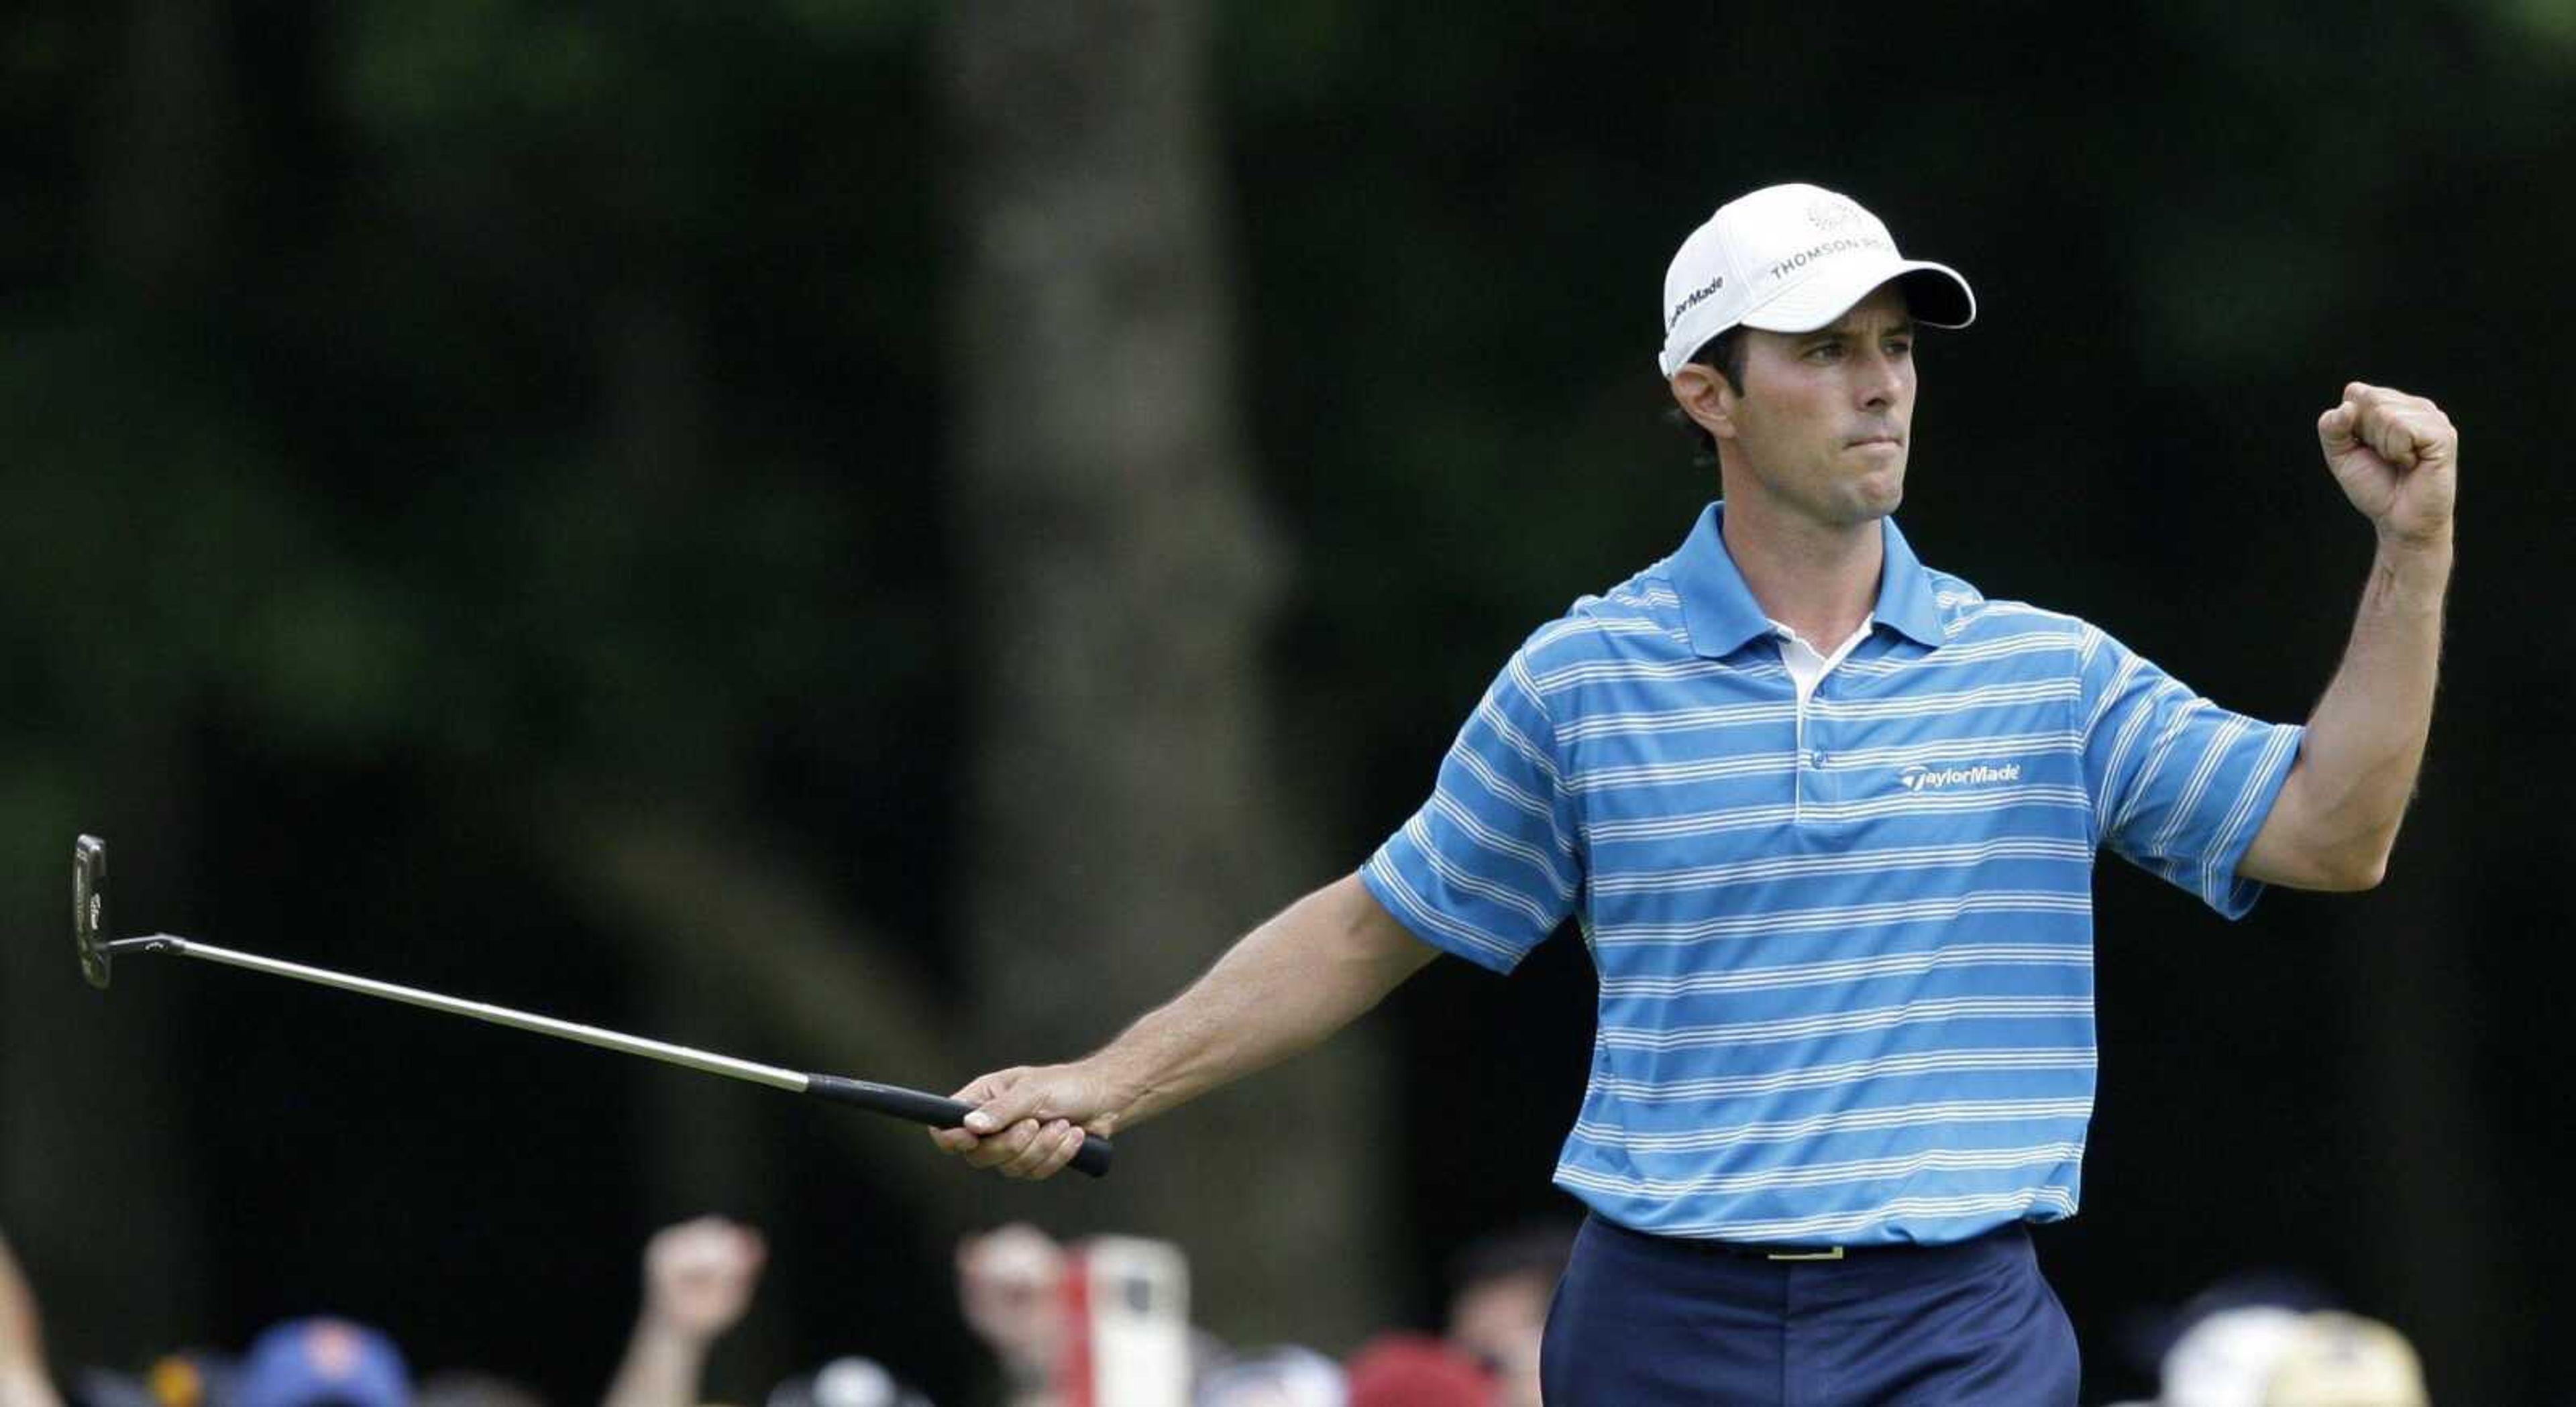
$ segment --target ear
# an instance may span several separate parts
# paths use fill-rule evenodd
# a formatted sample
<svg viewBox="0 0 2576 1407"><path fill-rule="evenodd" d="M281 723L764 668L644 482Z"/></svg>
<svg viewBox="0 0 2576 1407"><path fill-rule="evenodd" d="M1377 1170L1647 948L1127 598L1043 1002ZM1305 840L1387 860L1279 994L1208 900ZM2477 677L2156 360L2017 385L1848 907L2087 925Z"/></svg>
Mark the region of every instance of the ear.
<svg viewBox="0 0 2576 1407"><path fill-rule="evenodd" d="M1720 441L1734 438L1732 414L1738 396L1720 373L1705 365L1691 363L1684 366L1669 379L1670 391L1686 417Z"/></svg>

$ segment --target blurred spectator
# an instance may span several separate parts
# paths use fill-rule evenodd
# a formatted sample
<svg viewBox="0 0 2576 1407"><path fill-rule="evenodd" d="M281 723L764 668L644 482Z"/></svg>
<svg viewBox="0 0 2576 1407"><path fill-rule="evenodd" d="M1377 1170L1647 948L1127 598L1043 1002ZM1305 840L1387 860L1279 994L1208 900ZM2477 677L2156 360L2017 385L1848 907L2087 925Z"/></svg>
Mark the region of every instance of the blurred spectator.
<svg viewBox="0 0 2576 1407"><path fill-rule="evenodd" d="M1452 1262L1447 1341L1456 1352L1487 1370L1499 1385L1496 1407L1540 1407L1540 1349L1551 1300L1571 1253L1574 1231L1562 1224L1540 1224L1482 1237L1466 1246Z"/></svg>
<svg viewBox="0 0 2576 1407"><path fill-rule="evenodd" d="M74 1380L70 1397L76 1407L231 1407L237 1367L228 1357L207 1350L191 1349L162 1355L140 1376L98 1367L83 1368Z"/></svg>
<svg viewBox="0 0 2576 1407"><path fill-rule="evenodd" d="M1332 1360L1305 1348L1284 1346L1220 1362L1200 1374L1193 1397L1193 1407L1347 1407L1343 1371Z"/></svg>
<svg viewBox="0 0 2576 1407"><path fill-rule="evenodd" d="M211 1351L190 1350L162 1355L146 1372L141 1385L151 1407L224 1407L234 1401L237 1367Z"/></svg>
<svg viewBox="0 0 2576 1407"><path fill-rule="evenodd" d="M962 1238L956 1256L961 1311L969 1327L995 1356L1003 1372L1007 1407L1053 1407L1057 1400L1055 1373L1066 1349L1067 1326L1060 1292L1068 1261L1063 1248L1049 1235L1026 1223L1013 1223L983 1234Z"/></svg>
<svg viewBox="0 0 2576 1407"><path fill-rule="evenodd" d="M1494 1407L1498 1401L1496 1380L1490 1374L1440 1341L1423 1335L1393 1334L1378 1338L1362 1348L1347 1364L1348 1407Z"/></svg>
<svg viewBox="0 0 2576 1407"><path fill-rule="evenodd" d="M2275 1305L2243 1305L2202 1316L2187 1329L2164 1357L2158 1407L2261 1407L2271 1375L2291 1345L2304 1317L2299 1311Z"/></svg>
<svg viewBox="0 0 2576 1407"><path fill-rule="evenodd" d="M2275 1267L2255 1267L2227 1274L2178 1306L2140 1307L2122 1314L2114 1338L2114 1352L2124 1364L2151 1380L2161 1380L2163 1365L2185 1334L2201 1321L2225 1310L2259 1306L2304 1312L2337 1307L2340 1303L2330 1290L2304 1274Z"/></svg>
<svg viewBox="0 0 2576 1407"><path fill-rule="evenodd" d="M392 1341L376 1329L339 1318L316 1317L282 1322L263 1332L253 1343L233 1377L230 1407L410 1407L412 1391L408 1365Z"/></svg>
<svg viewBox="0 0 2576 1407"><path fill-rule="evenodd" d="M765 1260L765 1243L756 1231L712 1215L663 1229L648 1242L644 1258L644 1297L630 1344L606 1394L606 1407L695 1407L700 1402L705 1359L713 1341L736 1324L745 1314Z"/></svg>
<svg viewBox="0 0 2576 1407"><path fill-rule="evenodd" d="M765 1407L932 1407L927 1397L897 1380L886 1368L869 1358L848 1355L831 1361L814 1372L783 1381L769 1393Z"/></svg>
<svg viewBox="0 0 2576 1407"><path fill-rule="evenodd" d="M2295 1309L2279 1305L2239 1305L2201 1316L2177 1339L2164 1361L2161 1393L2153 1403L2118 1404L2114 1407L2430 1407L2418 1356L2404 1337L2385 1324L2341 1311Z"/></svg>
<svg viewBox="0 0 2576 1407"><path fill-rule="evenodd" d="M2428 1407L2429 1397L2416 1353L2404 1337L2385 1324L2346 1313L2323 1311L2304 1315L2294 1340L2284 1351L2272 1374L2262 1407Z"/></svg>
<svg viewBox="0 0 2576 1407"><path fill-rule="evenodd" d="M45 1362L41 1321L34 1294L4 1240L0 1237L0 1407L61 1407Z"/></svg>
<svg viewBox="0 0 2576 1407"><path fill-rule="evenodd" d="M1092 1386L1099 1407L1122 1407L1136 1400L1177 1401L1184 1385L1192 1407L1347 1407L1342 1371L1329 1357L1292 1344L1248 1353L1231 1352L1216 1338L1178 1321L1187 1297L1173 1270L1150 1273L1168 1260L1177 1266L1177 1247L1108 1235L1067 1246L1024 1222L961 1238L956 1255L961 1313L969 1327L993 1354L1003 1373L1006 1407L1053 1407L1083 1399L1084 1387L1068 1385L1068 1370L1079 1372L1067 1281L1086 1262L1097 1280L1089 1292L1099 1333L1123 1332L1122 1370L1152 1371L1157 1382L1150 1390L1132 1380ZM1089 1356L1096 1372L1107 1373L1108 1348L1096 1340ZM1102 1305L1125 1305L1112 1327ZM1150 1333L1152 1352L1131 1336ZM1167 1366L1174 1372L1167 1389L1161 1374ZM1185 1353L1186 1363L1164 1351L1169 1348Z"/></svg>

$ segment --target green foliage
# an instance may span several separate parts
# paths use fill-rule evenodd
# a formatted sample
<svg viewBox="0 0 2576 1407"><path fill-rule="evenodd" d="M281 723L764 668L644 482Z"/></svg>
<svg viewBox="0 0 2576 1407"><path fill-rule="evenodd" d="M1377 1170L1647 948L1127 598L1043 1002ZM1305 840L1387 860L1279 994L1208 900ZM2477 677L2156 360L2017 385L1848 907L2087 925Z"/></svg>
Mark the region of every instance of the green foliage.
<svg viewBox="0 0 2576 1407"><path fill-rule="evenodd" d="M79 641L129 641L91 677L129 707L193 710L317 759L403 752L520 775L539 770L735 800L777 750L865 767L838 718L928 730L951 656L938 439L942 156L921 83L932 8L908 3L657 4L608 12L520 0L422 6L371 2L317 11L239 136L273 180L241 246L176 307L122 307L74 234L100 218L67 167L26 197L0 404L22 490L9 565L34 679L68 680ZM2444 200L2478 203L2556 135L2566 7L2532 0L2386 12L2328 53L2305 21L2224 5L2097 21L2080 33L2004 13L1896 46L1850 11L1768 36L1761 70L1736 70L1723 23L1630 26L1531 4L1465 26L1418 11L1311 0L1224 8L1214 48L1243 257L1241 362L1265 473L1307 562L1287 647L1363 736L1397 737L1446 714L1520 628L1663 549L1708 485L1663 425L1646 308L1670 242L1730 189L1798 173L1862 191L1925 250L2027 251L1974 268L1996 327L2102 353L2104 327L2168 385L2255 375L2400 307L2355 294ZM80 65L104 63L115 35L55 9L14 27L1 57L31 118L65 121ZM1361 620L1426 582L1469 629L1430 672L1384 669ZM2421 52L2471 63L2433 104L2393 101L2368 77ZM1953 441L2034 450L2056 430L1960 407ZM2023 81L2001 97L1954 73L1967 52ZM62 584L108 560L154 564L69 593ZM1930 346L1935 374L1984 345Z"/></svg>
<svg viewBox="0 0 2576 1407"><path fill-rule="evenodd" d="M2515 37L2537 42L2549 59L2562 66L2576 62L2576 4L2568 0L2478 0L2473 9L2494 21L2499 29Z"/></svg>
<svg viewBox="0 0 2576 1407"><path fill-rule="evenodd" d="M442 5L358 4L341 9L342 54L336 73L343 108L387 137L423 139L486 124L519 132L558 130L587 123L614 127L618 82L631 74L624 55L613 52L600 20L587 12L517 0L462 0Z"/></svg>

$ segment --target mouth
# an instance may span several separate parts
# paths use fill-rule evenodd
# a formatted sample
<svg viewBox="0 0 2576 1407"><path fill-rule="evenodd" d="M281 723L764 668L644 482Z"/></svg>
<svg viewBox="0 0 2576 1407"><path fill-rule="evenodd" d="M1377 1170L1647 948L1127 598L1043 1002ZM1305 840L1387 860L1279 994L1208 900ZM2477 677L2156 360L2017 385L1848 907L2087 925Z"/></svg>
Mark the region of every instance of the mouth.
<svg viewBox="0 0 2576 1407"><path fill-rule="evenodd" d="M1902 439L1894 436L1875 435L1860 437L1847 441L1847 448L1881 452L1892 452L1901 451L1904 446Z"/></svg>

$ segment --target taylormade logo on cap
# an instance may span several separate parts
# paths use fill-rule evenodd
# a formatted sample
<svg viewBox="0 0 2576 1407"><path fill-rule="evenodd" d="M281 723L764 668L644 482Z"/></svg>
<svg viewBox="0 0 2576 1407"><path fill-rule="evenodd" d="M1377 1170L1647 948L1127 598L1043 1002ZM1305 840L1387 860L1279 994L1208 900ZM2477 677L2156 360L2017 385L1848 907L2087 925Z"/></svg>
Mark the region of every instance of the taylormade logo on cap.
<svg viewBox="0 0 2576 1407"><path fill-rule="evenodd" d="M1918 323L1959 328L1974 320L1974 297L1964 279L1945 265L1903 259L1885 225L1851 198L1810 185L1789 183L1760 189L1722 206L1682 243L1664 279L1665 339L1658 366L1668 379L1709 339L1738 324L1778 332L1803 332L1829 325L1884 282L1904 278L1911 311Z"/></svg>
<svg viewBox="0 0 2576 1407"><path fill-rule="evenodd" d="M1707 285L1691 293L1680 303L1675 306L1667 320L1668 327L1692 308L1717 293L1724 286L1724 278L1720 276L1711 279Z"/></svg>

